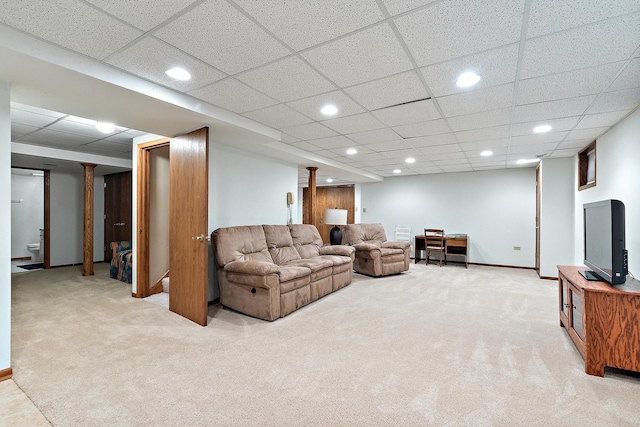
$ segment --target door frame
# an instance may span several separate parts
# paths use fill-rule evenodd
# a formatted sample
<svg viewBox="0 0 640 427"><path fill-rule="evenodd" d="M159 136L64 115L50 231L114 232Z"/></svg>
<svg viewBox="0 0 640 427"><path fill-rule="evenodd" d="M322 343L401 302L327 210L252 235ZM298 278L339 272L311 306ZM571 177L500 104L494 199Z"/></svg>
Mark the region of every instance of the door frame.
<svg viewBox="0 0 640 427"><path fill-rule="evenodd" d="M137 236L135 252L136 256L136 291L132 292L132 296L138 298L144 298L152 294L149 284L149 238L150 216L150 151L154 149L170 145L170 138L162 138L160 139L143 143L137 145L137 179L136 186L137 190L136 199L137 203L136 212L136 220L137 230L132 230L132 234L135 232Z"/></svg>

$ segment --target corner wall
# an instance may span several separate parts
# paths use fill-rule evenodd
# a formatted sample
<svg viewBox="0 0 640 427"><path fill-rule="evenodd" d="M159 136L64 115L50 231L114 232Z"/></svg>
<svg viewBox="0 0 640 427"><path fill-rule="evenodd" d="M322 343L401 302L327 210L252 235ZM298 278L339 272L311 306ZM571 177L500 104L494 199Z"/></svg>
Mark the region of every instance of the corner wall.
<svg viewBox="0 0 640 427"><path fill-rule="evenodd" d="M625 204L626 223L625 221L626 246L629 257L629 269L636 277L640 277L640 192L637 187L640 182L640 169L637 164L640 159L640 108L636 110L601 137L596 140L596 186L581 191L577 191L577 172L574 176L575 206L574 214L575 228L574 265L583 265L584 256L583 245L583 204L608 199L619 199ZM574 165L576 172L578 162L577 155L574 159Z"/></svg>

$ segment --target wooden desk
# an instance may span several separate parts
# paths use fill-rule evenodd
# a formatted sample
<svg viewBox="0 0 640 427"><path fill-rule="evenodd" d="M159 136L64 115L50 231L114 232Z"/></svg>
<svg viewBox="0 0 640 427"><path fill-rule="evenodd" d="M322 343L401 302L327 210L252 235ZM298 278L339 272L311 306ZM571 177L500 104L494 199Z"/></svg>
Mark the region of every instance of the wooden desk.
<svg viewBox="0 0 640 427"><path fill-rule="evenodd" d="M468 268L468 236L465 234L452 234L450 235L445 235L445 260L447 260L447 255L459 257L464 257L465 268ZM425 235L415 235L414 253L415 263L417 263L424 258L420 258L420 252L425 250Z"/></svg>

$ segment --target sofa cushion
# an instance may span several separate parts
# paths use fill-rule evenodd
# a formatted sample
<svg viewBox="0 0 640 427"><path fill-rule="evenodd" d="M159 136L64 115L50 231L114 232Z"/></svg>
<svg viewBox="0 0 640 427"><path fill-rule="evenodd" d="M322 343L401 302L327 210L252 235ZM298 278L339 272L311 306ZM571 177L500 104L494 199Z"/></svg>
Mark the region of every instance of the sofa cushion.
<svg viewBox="0 0 640 427"><path fill-rule="evenodd" d="M273 263L273 260L268 250L263 228L262 226L235 226L237 227L219 228L212 233L213 246L215 250L216 263L222 268L228 263L234 261L256 261L269 262Z"/></svg>
<svg viewBox="0 0 640 427"><path fill-rule="evenodd" d="M348 243L346 244L353 245L360 243L371 243L378 242L379 245L387 241L383 225L379 223L375 223L371 224L347 224L345 227L345 236L344 241Z"/></svg>
<svg viewBox="0 0 640 427"><path fill-rule="evenodd" d="M323 244L322 239L316 227L309 224L290 224L289 227L294 246L302 259L312 258L320 255L320 248Z"/></svg>
<svg viewBox="0 0 640 427"><path fill-rule="evenodd" d="M311 278L311 270L304 266L281 266L279 275L280 279L280 293L282 294L309 285Z"/></svg>
<svg viewBox="0 0 640 427"><path fill-rule="evenodd" d="M289 228L287 225L263 225L267 247L275 264L282 265L293 260L299 260L300 256L297 250L295 249Z"/></svg>

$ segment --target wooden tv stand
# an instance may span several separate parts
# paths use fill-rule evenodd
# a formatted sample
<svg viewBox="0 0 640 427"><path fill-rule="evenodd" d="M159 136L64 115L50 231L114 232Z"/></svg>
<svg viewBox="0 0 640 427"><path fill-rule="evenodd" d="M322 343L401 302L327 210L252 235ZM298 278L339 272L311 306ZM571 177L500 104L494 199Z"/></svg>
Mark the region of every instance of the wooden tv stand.
<svg viewBox="0 0 640 427"><path fill-rule="evenodd" d="M585 361L585 373L603 377L605 367L610 367L640 372L640 281L629 278L625 284L612 286L606 282L586 280L579 272L588 268L573 266L558 266L559 300L560 326L564 327Z"/></svg>

